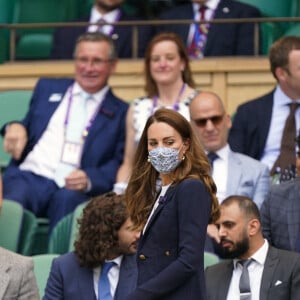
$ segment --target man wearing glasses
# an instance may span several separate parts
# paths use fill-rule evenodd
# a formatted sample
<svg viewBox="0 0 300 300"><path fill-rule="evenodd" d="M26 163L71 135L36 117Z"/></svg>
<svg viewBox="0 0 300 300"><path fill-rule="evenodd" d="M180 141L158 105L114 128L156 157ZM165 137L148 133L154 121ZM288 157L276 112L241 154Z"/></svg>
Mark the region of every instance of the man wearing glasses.
<svg viewBox="0 0 300 300"><path fill-rule="evenodd" d="M217 196L220 203L227 197L231 195L242 195L250 198L260 207L268 192L270 185L269 169L265 165L254 159L242 154L234 152L230 149L227 140L228 136L228 132L232 124L230 116L226 112L223 104L218 95L212 92L201 91L190 103L190 110L191 122L194 129L212 164L212 175L217 187ZM215 225L209 225L208 234L214 238L215 236L218 243L219 241Z"/></svg>
<svg viewBox="0 0 300 300"><path fill-rule="evenodd" d="M75 78L45 79L39 80L33 93L29 110L24 120L20 122L12 122L4 128L4 149L12 155L12 160L3 177L3 194L4 198L16 201L39 217L48 217L50 222L50 230L64 216L73 211L76 206L94 196L110 191L115 180L116 172L123 158L123 151L125 136L125 121L128 104L115 96L108 84L109 77L113 74L117 61L117 56L113 40L107 35L98 32L84 34L78 38L74 53L75 65Z"/></svg>

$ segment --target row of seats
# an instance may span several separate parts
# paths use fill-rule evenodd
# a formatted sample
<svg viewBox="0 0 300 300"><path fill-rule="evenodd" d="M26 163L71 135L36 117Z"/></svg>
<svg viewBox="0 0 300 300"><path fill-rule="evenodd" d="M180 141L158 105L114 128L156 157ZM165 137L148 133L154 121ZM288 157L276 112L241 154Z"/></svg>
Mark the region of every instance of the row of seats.
<svg viewBox="0 0 300 300"><path fill-rule="evenodd" d="M49 240L49 244L48 253L36 254L32 254L32 246L36 238L35 234L37 230L37 218L28 211L23 209L19 203L5 199L3 201L2 214L0 220L0 246L15 252L18 252L24 255L32 256L34 264L34 271L36 276L40 297L43 297L45 288L51 267L52 260L56 257L60 255L74 250L74 242L76 238L78 230L77 219L81 216L85 203L79 205L74 212L64 217L54 228ZM216 263L220 260L215 254L209 253L204 253L204 266L206 267Z"/></svg>
<svg viewBox="0 0 300 300"><path fill-rule="evenodd" d="M78 18L80 15L87 14L94 0L81 1L77 0L0 0L0 23L16 24L37 23L67 22ZM52 43L52 34L55 28L36 28L34 29L17 29L16 52L16 59L48 59ZM300 5L298 0L239 0L255 6L261 11L263 17L291 17L300 16ZM262 31L263 53L267 53L269 45L275 40L284 34L294 24L284 23L274 23L268 22L261 25ZM0 62L8 59L9 47L9 31L2 29L0 33L0 43L4 46L0 48Z"/></svg>

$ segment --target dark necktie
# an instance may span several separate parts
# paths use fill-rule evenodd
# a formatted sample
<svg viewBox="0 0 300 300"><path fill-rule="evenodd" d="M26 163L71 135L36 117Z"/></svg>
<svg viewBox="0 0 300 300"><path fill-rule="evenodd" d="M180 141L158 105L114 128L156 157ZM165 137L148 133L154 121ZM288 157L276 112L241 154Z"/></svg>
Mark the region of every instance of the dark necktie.
<svg viewBox="0 0 300 300"><path fill-rule="evenodd" d="M113 262L104 262L101 268L101 273L99 278L98 289L98 300L111 300L113 299L111 294L110 291L110 285L108 277L108 274L109 270L116 264Z"/></svg>
<svg viewBox="0 0 300 300"><path fill-rule="evenodd" d="M218 154L217 154L214 152L209 152L207 155L208 158L212 169L213 169L213 164L216 159L219 158Z"/></svg>
<svg viewBox="0 0 300 300"><path fill-rule="evenodd" d="M251 299L251 295L250 282L248 268L252 261L252 259L247 259L249 260L242 260L238 261L238 265L239 263L242 267L242 273L240 279L239 285L240 293L240 299L242 300L246 300Z"/></svg>
<svg viewBox="0 0 300 300"><path fill-rule="evenodd" d="M286 120L281 141L280 153L271 171L271 175L278 173L283 173L287 169L295 165L296 161L295 145L296 131L295 113L300 104L294 102L289 104L290 108L290 112Z"/></svg>

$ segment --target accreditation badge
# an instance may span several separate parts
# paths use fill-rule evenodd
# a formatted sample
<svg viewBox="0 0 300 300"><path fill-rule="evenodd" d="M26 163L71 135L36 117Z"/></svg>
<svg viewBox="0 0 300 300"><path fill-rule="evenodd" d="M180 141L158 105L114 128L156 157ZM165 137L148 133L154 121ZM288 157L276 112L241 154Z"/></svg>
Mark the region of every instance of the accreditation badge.
<svg viewBox="0 0 300 300"><path fill-rule="evenodd" d="M65 141L63 147L61 159L61 162L72 165L77 166L81 165L80 164L81 157L83 145L82 143L71 142L69 141Z"/></svg>

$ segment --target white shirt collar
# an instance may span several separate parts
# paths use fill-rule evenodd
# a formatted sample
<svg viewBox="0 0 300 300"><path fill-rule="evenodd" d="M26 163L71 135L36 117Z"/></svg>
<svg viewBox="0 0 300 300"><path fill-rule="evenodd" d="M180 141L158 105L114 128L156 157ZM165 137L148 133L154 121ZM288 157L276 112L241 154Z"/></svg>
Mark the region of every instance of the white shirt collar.
<svg viewBox="0 0 300 300"><path fill-rule="evenodd" d="M100 18L105 18L105 21L109 23L115 22L119 14L120 9L118 9L118 8L108 13L103 15L99 13L99 12L93 5L92 11L91 9L90 19L90 23L96 23L98 22Z"/></svg>
<svg viewBox="0 0 300 300"><path fill-rule="evenodd" d="M97 92L98 93L91 94L94 100L98 103L102 102L102 101L105 97L109 89L109 86L107 85ZM87 94L87 92L85 92L77 82L75 82L73 88L72 95L75 96L81 94Z"/></svg>
<svg viewBox="0 0 300 300"><path fill-rule="evenodd" d="M216 154L220 157L219 158L225 161L227 161L230 149L228 144L225 145L225 146L217 151L216 150Z"/></svg>
<svg viewBox="0 0 300 300"><path fill-rule="evenodd" d="M264 240L264 244L248 259L252 258L256 263L258 263L263 266L265 262L267 254L269 248L269 244L267 240L265 238ZM234 268L238 267L237 266L237 262L241 259L235 259L233 260Z"/></svg>
<svg viewBox="0 0 300 300"><path fill-rule="evenodd" d="M274 94L274 107L280 107L285 106L290 103L294 101L285 94L279 85L277 85ZM296 102L300 103L300 99L296 101Z"/></svg>
<svg viewBox="0 0 300 300"><path fill-rule="evenodd" d="M205 4L209 9L214 10L216 9L220 1L221 0L208 0ZM197 3L193 3L193 7L194 13L197 13L199 10L200 6L201 5Z"/></svg>

